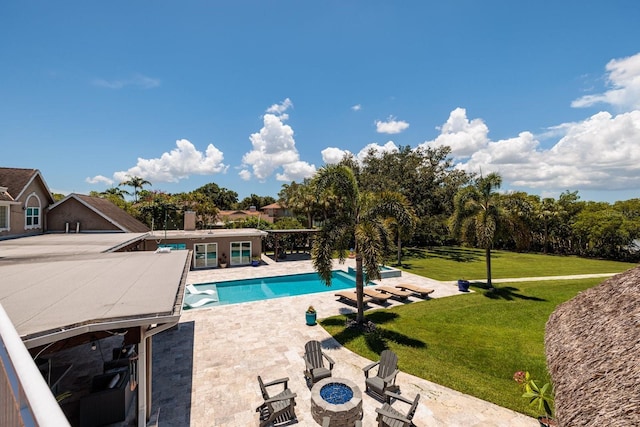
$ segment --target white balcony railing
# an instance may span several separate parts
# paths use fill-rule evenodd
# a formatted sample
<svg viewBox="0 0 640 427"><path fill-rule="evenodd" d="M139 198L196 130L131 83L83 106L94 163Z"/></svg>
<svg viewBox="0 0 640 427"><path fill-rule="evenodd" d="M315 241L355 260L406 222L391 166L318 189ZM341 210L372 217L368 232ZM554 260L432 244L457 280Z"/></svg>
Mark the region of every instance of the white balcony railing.
<svg viewBox="0 0 640 427"><path fill-rule="evenodd" d="M63 427L70 425L40 372L36 366L1 304L0 305L0 426L13 427Z"/></svg>

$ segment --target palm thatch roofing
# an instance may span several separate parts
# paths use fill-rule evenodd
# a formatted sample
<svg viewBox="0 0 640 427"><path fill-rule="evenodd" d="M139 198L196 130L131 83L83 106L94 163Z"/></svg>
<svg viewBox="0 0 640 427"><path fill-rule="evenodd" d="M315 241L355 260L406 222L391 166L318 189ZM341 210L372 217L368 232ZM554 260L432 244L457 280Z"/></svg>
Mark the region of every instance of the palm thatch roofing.
<svg viewBox="0 0 640 427"><path fill-rule="evenodd" d="M560 426L575 426L598 425L613 427L640 426L640 266L615 276L595 287L581 293L571 300L559 306L550 317L546 326L545 343L547 362L555 389L555 415Z"/></svg>

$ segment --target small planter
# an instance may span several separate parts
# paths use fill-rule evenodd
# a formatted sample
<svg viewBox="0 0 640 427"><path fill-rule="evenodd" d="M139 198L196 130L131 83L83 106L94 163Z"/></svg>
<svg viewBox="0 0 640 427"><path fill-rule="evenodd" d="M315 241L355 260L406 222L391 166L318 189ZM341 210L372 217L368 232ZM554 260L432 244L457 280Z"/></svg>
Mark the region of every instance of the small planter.
<svg viewBox="0 0 640 427"><path fill-rule="evenodd" d="M309 306L305 313L306 319L306 324L310 326L312 326L316 324L316 317L317 313L314 307L313 306Z"/></svg>
<svg viewBox="0 0 640 427"><path fill-rule="evenodd" d="M460 279L457 283L458 283L458 287L459 291L464 292L469 292L469 288L470 282L467 280Z"/></svg>
<svg viewBox="0 0 640 427"><path fill-rule="evenodd" d="M260 265L260 261L258 260L252 260L251 263L252 266L256 267Z"/></svg>
<svg viewBox="0 0 640 427"><path fill-rule="evenodd" d="M306 324L310 326L312 326L316 324L316 320L317 314L316 312L307 312L305 313L306 319Z"/></svg>

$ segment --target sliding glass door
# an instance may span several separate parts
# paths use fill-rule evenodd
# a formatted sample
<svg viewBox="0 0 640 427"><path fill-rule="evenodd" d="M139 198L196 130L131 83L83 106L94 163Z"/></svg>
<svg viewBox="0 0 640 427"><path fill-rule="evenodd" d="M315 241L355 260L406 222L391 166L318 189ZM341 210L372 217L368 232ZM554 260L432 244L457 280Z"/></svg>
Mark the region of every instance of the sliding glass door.
<svg viewBox="0 0 640 427"><path fill-rule="evenodd" d="M194 268L207 268L216 267L218 264L217 247L217 243L203 243L199 244L194 244Z"/></svg>
<svg viewBox="0 0 640 427"><path fill-rule="evenodd" d="M251 249L252 249L250 241L245 241L243 242L231 242L231 257L230 261L231 265L236 265L251 264Z"/></svg>

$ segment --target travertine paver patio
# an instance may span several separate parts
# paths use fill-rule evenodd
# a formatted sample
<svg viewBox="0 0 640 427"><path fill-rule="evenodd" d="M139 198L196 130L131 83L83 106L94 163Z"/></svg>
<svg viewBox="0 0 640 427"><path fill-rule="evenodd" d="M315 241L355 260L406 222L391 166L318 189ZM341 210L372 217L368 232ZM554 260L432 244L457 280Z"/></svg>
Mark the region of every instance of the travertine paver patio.
<svg viewBox="0 0 640 427"><path fill-rule="evenodd" d="M310 393L303 376L304 364L302 357L305 343L313 338L321 341L328 354L337 362L332 375L349 379L364 388L362 367L371 362L342 347L318 325L306 326L304 313L309 304L317 308L319 318L355 310L339 301L331 290L322 293L194 310L184 312L179 326L154 337L153 384L154 411L159 410L159 426L213 426L230 427L259 425L255 409L262 401L256 378L260 374L266 381L289 376L289 386L296 394L298 426L317 426L310 413ZM422 397L414 421L417 426L536 426L538 421L518 413L401 372L397 379L403 395L412 398L419 392ZM189 272L188 282L193 284L250 277L261 277L313 271L310 261L273 263L256 267L243 267ZM410 282L434 288L434 298L460 294L454 284L438 282L403 272L400 278L383 279L382 284L394 285L400 282ZM364 426L375 426L376 409L381 403L363 392ZM371 310L379 306L370 303ZM336 267L347 269L347 264Z"/></svg>

